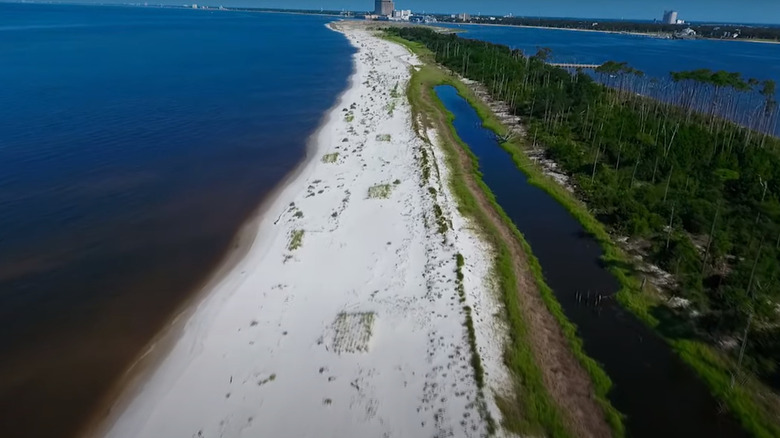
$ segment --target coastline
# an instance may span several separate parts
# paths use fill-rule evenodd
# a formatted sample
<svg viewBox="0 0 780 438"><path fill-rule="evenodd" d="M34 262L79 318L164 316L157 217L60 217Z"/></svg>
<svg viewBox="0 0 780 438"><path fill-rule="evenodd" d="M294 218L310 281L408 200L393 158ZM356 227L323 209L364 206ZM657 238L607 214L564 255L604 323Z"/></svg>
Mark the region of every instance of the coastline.
<svg viewBox="0 0 780 438"><path fill-rule="evenodd" d="M408 66L416 61L401 48L359 31L341 30L360 51L353 55L354 68L347 87L310 138L305 159L290 173L238 234L235 246L219 269L126 373L120 396L89 431L89 436L167 436L173 434L233 430L229 435L256 428L285 433L298 427L342 427L329 418L360 415L348 424L370 435L388 428L381 415L394 416L414 433L442 427L433 412L463 412L444 421L451 430L461 428L460 419L469 417L468 428L484 429L484 413L465 400L480 398L469 376L467 345L460 320L462 309L451 303L446 284L454 278L454 255L428 223L434 221L421 179L415 157L389 148L412 148L417 139L411 131L407 102L393 96L408 78ZM342 248L366 244L352 228L394 218L374 232L389 252L379 257L377 247L360 256L351 253L343 261L353 268L369 255L375 269L357 270L355 276L386 289L372 291L332 291L329 285L332 270L312 271ZM484 280L491 255L475 234L464 229L448 245L461 248L467 259L466 282L470 298L481 308L479 339L488 339L496 309ZM335 295L316 307L335 311L310 328L323 335L298 339L295 332L313 317L289 313L289 319L299 322L281 333L244 335L258 328L273 331L288 317L287 305L301 290L279 301L276 296L305 282L306 275L344 301L334 308ZM248 412L244 402L252 398L262 406L266 398L277 408L291 402L287 391L272 388L309 379L309 387L320 387L325 376L329 387L342 386L330 397L303 403L313 424L268 424L285 413ZM367 340L353 339L358 351L343 351L339 337L356 335L339 331L340 315L358 315L370 328ZM329 365L305 371L290 364L271 370L256 360L284 348L294 350L292 363L300 364L316 356ZM253 365L258 369L242 371L243 386L215 394L214 388L233 385L234 373L219 382L187 375L194 368L217 374ZM481 350L490 376L491 390L501 390L501 346L489 346ZM350 188L367 178L378 179L390 194L375 200L363 193L350 193ZM339 223L351 210L346 205L355 202L365 204L349 222L350 238L338 243L320 237L346 227ZM357 93L370 91L361 79L385 90L380 101L359 113L369 98ZM231 413L219 419L217 413L231 403L243 413L240 425ZM326 193L344 187L348 173L357 172L343 199ZM431 399L414 414L400 407L419 402L419 391ZM252 320L246 312L251 305L276 309ZM375 299L377 293L397 293L405 288L413 289L414 295ZM400 344L384 330L392 327L410 338ZM350 139L357 125L366 135L356 148ZM362 158L364 148L381 149L384 156ZM330 218L310 220L311 210L331 212ZM356 386L372 388L391 397L372 397ZM317 262L306 269L289 267L312 258ZM452 199L444 202L444 211L457 216ZM266 288L262 298L246 290L247 282L256 290ZM394 370L383 370L384 363L402 359ZM247 353L259 344L267 348L265 354ZM373 54L377 49L389 57L379 63ZM300 309L314 310L304 302L323 297L306 296ZM264 282L262 278L278 276L286 283ZM491 392L487 405L490 412L497 415ZM219 356L241 356L220 365ZM246 337L253 340L228 341L224 337ZM346 172L333 172L334 167L350 165ZM439 314L425 317L429 305ZM451 342L430 350L442 338ZM338 370L355 378L351 380L336 375ZM237 314L248 316L234 327ZM281 346L296 337L298 345ZM397 242L383 240L394 237L403 241L399 248ZM409 259L417 260L425 269L418 269ZM302 374L288 380L286 372ZM456 371L442 373L444 364ZM364 367L376 355L374 367ZM342 129L350 133L341 142ZM459 228L469 226L455 218ZM430 370L430 361L442 362ZM397 257L394 268L386 262ZM398 81L393 89L387 79ZM211 422L196 427L192 422ZM348 407L339 405L352 398Z"/></svg>
<svg viewBox="0 0 780 438"><path fill-rule="evenodd" d="M98 408L90 417L77 436L101 438L107 432L107 428L138 394L140 388L153 372L171 353L173 348L185 329L188 319L192 317L202 303L209 295L246 257L258 237L258 229L267 216L279 209L279 200L291 186L317 158L319 149L317 139L322 130L326 127L344 97L354 85L355 73L355 62L353 58L353 70L344 89L337 96L333 105L324 114L318 127L308 138L303 156L297 165L282 178L236 232L229 247L223 255L222 259L208 276L180 306L170 320L148 344L140 355L131 363L98 404ZM325 27L334 30L326 23Z"/></svg>
<svg viewBox="0 0 780 438"><path fill-rule="evenodd" d="M543 26L519 25L502 24L480 23L451 23L453 24L471 26L483 26L500 27L523 28L541 29L550 30L562 30L566 31L589 32L598 33L631 35L655 38L659 38L657 34L652 33L632 32L613 31L588 29L553 27ZM447 22L443 22L439 24L451 24Z"/></svg>
<svg viewBox="0 0 780 438"><path fill-rule="evenodd" d="M543 26L521 25L498 24L484 23L453 23L443 22L442 24L454 24L468 26L479 26L502 27L525 28L551 30L555 30L598 33L640 36L658 39L668 39L662 37L660 33L640 32L616 31L589 29L555 27ZM770 44L780 44L780 41L761 40L749 39L734 39L712 38L697 38L692 40L719 41Z"/></svg>

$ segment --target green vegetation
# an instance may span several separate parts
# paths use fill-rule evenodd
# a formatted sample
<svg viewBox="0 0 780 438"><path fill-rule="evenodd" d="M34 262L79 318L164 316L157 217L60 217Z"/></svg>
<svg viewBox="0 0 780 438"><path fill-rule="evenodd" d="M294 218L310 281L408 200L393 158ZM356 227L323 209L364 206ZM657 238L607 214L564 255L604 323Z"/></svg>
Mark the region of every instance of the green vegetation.
<svg viewBox="0 0 780 438"><path fill-rule="evenodd" d="M389 184L379 184L373 186L368 189L368 197L376 199L381 198L389 198L393 187Z"/></svg>
<svg viewBox="0 0 780 438"><path fill-rule="evenodd" d="M328 153L330 154L325 154L322 158L322 162L325 163L334 163L338 160L339 154L340 153Z"/></svg>
<svg viewBox="0 0 780 438"><path fill-rule="evenodd" d="M528 345L528 330L519 306L512 257L507 243L501 237L486 213L479 207L476 199L467 185L467 178L473 177L488 197L494 209L500 213L505 223L512 227L516 236L521 240L532 264L531 271L549 309L561 325L575 355L592 378L596 397L616 437L624 434L621 416L608 401L606 396L611 387L611 382L595 361L586 356L582 349L582 341L577 337L575 327L567 320L549 288L545 285L538 261L532 256L529 246L496 202L490 191L481 179L476 159L472 154L473 169L462 169L457 160L459 147L470 153L465 144L453 143L442 138L442 146L449 171L451 188L457 200L460 212L475 221L485 238L496 251L493 263L496 282L505 308L510 337L504 356L505 362L513 377L513 396L498 400L503 416L503 426L515 433L523 435L543 435L557 437L571 436L559 407L554 403L544 384L541 371ZM481 116L493 123L498 123L465 85L430 64L415 71L409 83L408 95L414 115L413 126L419 134L436 119L445 118L448 113L433 92L433 87L442 84L452 84L476 107ZM403 44L424 60L432 61L432 53L421 44L407 41L390 33L387 39ZM447 122L454 139L458 139L451 122L451 113ZM427 164L427 154L422 150L423 162ZM427 165L422 168L426 173Z"/></svg>
<svg viewBox="0 0 780 438"><path fill-rule="evenodd" d="M376 140L379 141L383 142L387 142L391 141L392 137L390 134L380 134L376 136Z"/></svg>
<svg viewBox="0 0 780 438"><path fill-rule="evenodd" d="M572 74L544 63L545 51L531 57L506 47L413 28L390 30L392 39L413 41L409 48L460 74L483 83L494 98L504 101L527 121L529 143L544 145L547 153L571 176L583 203L547 177L525 156L525 144L513 139L468 88L446 77L432 84L450 83L477 109L486 126L507 140L502 145L533 184L540 186L564 205L600 243L605 250L604 262L622 285L618 300L666 338L674 350L706 381L714 395L722 399L748 431L759 437L780 436L778 397L756 379L774 372L780 352L780 316L777 312L780 244L780 141L725 121L717 115L679 108L600 85L583 73ZM646 251L647 258L673 274L677 282L674 293L690 301L692 308L681 310L667 309L653 290L642 290L642 278L631 257L615 244L609 232L628 236ZM681 72L676 80L693 81L691 95L698 91L696 82L722 89L738 90L756 84L731 74ZM602 401L606 403L609 379L596 365L588 366ZM573 348L585 365L589 360L582 352L573 328L560 312L562 327L570 327ZM641 74L622 63L603 67L615 76ZM551 311L559 306L547 287L540 287ZM721 340L737 339L738 346L725 351L715 347ZM766 92L766 109L774 109L773 93ZM609 413L613 428L620 418ZM763 83L763 89L772 90L773 83Z"/></svg>
<svg viewBox="0 0 780 438"><path fill-rule="evenodd" d="M400 97L400 95L398 91L398 86L399 86L398 82L396 82L390 94L391 98L396 98Z"/></svg>
<svg viewBox="0 0 780 438"><path fill-rule="evenodd" d="M345 121L349 123L353 122L355 117L353 111L350 111L346 113L345 117Z"/></svg>
<svg viewBox="0 0 780 438"><path fill-rule="evenodd" d="M288 250L293 251L301 247L303 239L304 234L304 230L297 229L292 231L288 245Z"/></svg>
<svg viewBox="0 0 780 438"><path fill-rule="evenodd" d="M438 226L437 230L440 234L444 235L447 231L448 227L447 221L443 214L442 210L438 203L435 203L433 207L434 208L434 212Z"/></svg>
<svg viewBox="0 0 780 438"><path fill-rule="evenodd" d="M488 410L484 398L484 370L478 350L474 325L472 314L472 310L470 306L464 304L463 309L465 316L465 324L467 331L468 340L471 352L471 357L470 362L474 371L475 379L479 393L478 399L480 414L486 419L488 434L493 435L496 430L495 420L493 419ZM460 253L456 253L456 287L460 302L465 304L466 298L465 287L463 284L464 275L462 269L465 264L464 258Z"/></svg>
<svg viewBox="0 0 780 438"><path fill-rule="evenodd" d="M392 116L394 112L396 105L396 101L392 101L387 104L386 108L388 112L388 115ZM389 141L389 138L388 140L385 141Z"/></svg>

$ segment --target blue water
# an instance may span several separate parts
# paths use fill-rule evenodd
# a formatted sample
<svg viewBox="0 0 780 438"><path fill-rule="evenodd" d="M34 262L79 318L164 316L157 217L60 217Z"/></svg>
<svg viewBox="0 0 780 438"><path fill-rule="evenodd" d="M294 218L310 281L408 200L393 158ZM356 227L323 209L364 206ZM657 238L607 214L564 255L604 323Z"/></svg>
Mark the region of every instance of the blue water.
<svg viewBox="0 0 780 438"><path fill-rule="evenodd" d="M566 30L476 25L446 25L466 30L459 36L502 44L522 51L528 55L534 55L540 46L552 49L551 58L552 62L594 64L601 64L610 60L627 63L652 77L667 78L670 72L705 68L713 70L723 70L742 73L745 78L772 79L780 83L780 45L748 42L707 40L670 40L637 35L571 31Z"/></svg>
<svg viewBox="0 0 780 438"><path fill-rule="evenodd" d="M327 17L174 9L0 3L0 262L0 436L69 436L114 378L222 257L238 228L277 183L304 157L306 140L347 83L353 50L343 36L326 28Z"/></svg>
<svg viewBox="0 0 780 438"><path fill-rule="evenodd" d="M517 169L509 154L500 147L493 132L483 128L477 112L450 86L438 86L435 90L438 97L454 117L453 124L458 134L476 156L485 182L494 194L498 203L524 235L541 264L546 282L554 292L566 315L577 326L587 354L601 364L615 385L609 396L612 403L624 415L628 436L637 438L676 437L746 437L734 418L722 413L703 382L670 350L666 343L614 302L613 298L605 298L598 306L583 301L589 296L594 297L598 294L609 297L618 291L619 285L599 260L602 253L597 243L568 212L565 208L542 190L529 184L525 175ZM583 299L576 298L578 292L584 295Z"/></svg>

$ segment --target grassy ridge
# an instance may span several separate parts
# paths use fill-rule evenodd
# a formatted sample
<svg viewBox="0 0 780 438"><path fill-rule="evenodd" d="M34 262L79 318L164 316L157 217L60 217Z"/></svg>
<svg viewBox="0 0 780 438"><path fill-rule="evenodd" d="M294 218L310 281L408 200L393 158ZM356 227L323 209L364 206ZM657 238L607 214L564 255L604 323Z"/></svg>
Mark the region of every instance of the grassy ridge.
<svg viewBox="0 0 780 438"><path fill-rule="evenodd" d="M499 404L504 416L504 426L515 433L545 433L550 436L570 436L559 408L551 398L543 382L541 373L531 351L527 347L527 327L520 311L516 287L516 279L510 250L477 202L465 182L466 176L457 161L457 151L453 148L460 147L472 157L473 168L469 170L494 208L517 237L529 259L529 268L548 308L561 326L574 354L590 375L594 385L597 400L603 409L607 420L616 436L624 436L624 428L621 416L608 400L607 395L611 387L610 379L597 363L583 352L581 339L576 335L576 328L565 316L551 289L545 283L539 262L532 254L530 246L498 204L489 188L483 183L476 158L458 136L452 124L453 117L436 96L432 87L445 84L454 86L476 109L485 122L499 128L500 124L473 94L469 88L431 63L430 54L425 47L390 35L390 40L404 45L429 63L414 73L409 85L408 95L415 113L422 112L433 118L445 116L453 137L459 143L442 142L451 176L450 185L458 201L459 211L479 223L483 234L496 250L494 268L505 307L507 320L510 327L510 341L505 352L505 363L512 372L515 382L513 399L499 399ZM421 97L428 92L431 101L437 105L434 109Z"/></svg>
<svg viewBox="0 0 780 438"><path fill-rule="evenodd" d="M511 156L517 167L526 174L530 183L546 192L567 209L598 242L604 252L602 259L621 286L618 296L619 302L658 333L660 322L651 312L654 307L662 305L660 297L652 291L641 293L641 281L635 271L631 269L633 261L611 238L605 226L592 215L585 204L546 175L526 156L524 146L518 141L509 141L501 145ZM701 341L663 337L674 351L705 381L713 395L724 402L746 430L754 436L762 438L779 437L780 433L777 417L778 407L772 405L771 397L764 397L761 393L767 390L753 378L748 376L742 385L731 385L732 372L736 367L732 360L714 348ZM507 130L484 102L474 95L473 91L459 81L448 78L441 82L454 86L458 91L475 109L483 122L483 126L500 135L505 135ZM570 340L577 355L591 374L599 394L599 401L604 404L609 388L609 379L597 364L588 365L592 360L583 353L581 359L576 345L581 343L572 324L573 336ZM555 307L560 307L546 286L539 286L543 296L554 314L558 317ZM538 283L544 284L540 268L537 274L535 266L538 262L531 254L529 245L523 239L535 276L539 275ZM407 45L413 50L427 50L422 44L413 42ZM613 416L607 409L609 422L615 427ZM563 321L561 325L569 336L569 329ZM603 379L598 375L603 373L606 382L598 383ZM396 42L404 42L399 37Z"/></svg>

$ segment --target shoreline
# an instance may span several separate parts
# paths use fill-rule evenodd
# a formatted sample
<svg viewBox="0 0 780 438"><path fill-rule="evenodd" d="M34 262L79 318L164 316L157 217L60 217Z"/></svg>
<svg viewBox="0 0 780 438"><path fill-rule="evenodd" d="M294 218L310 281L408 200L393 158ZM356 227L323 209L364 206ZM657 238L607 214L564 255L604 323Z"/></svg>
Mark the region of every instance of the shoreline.
<svg viewBox="0 0 780 438"><path fill-rule="evenodd" d="M307 139L303 157L277 184L237 230L229 246L214 269L200 285L193 289L193 293L179 305L176 312L159 332L147 345L139 356L131 363L98 404L99 408L92 414L77 436L95 438L103 436L119 411L123 411L138 394L143 383L165 359L169 355L185 328L188 319L194 315L198 308L209 295L245 258L254 244L258 236L257 230L262 222L268 219L284 193L316 159L318 150L317 138L336 111L343 98L354 85L356 58L357 53L353 53L353 69L347 81L346 86L336 97L333 105L325 111L317 128ZM324 24L329 30L336 31L328 24Z"/></svg>
<svg viewBox="0 0 780 438"><path fill-rule="evenodd" d="M513 28L524 28L550 30L556 30L582 32L588 32L610 34L625 35L640 36L657 39L673 39L662 37L660 33L620 31L615 31L591 29L570 28L543 26L523 25L498 24L484 23L459 23L441 22L437 24L448 24L470 26L510 27ZM749 39L735 39L713 38L694 38L693 41L722 41L750 43L773 44L780 44L780 41L761 40Z"/></svg>
<svg viewBox="0 0 780 438"><path fill-rule="evenodd" d="M385 130L393 130L386 140L394 148L410 147L415 138L406 138L411 130L410 122L403 128L398 123L408 116L408 103L404 99L395 99L393 95L408 75L407 62L413 62L413 56L404 56L405 48L382 41L361 31L337 30L332 23L327 26L336 31L342 31L358 50L353 56L354 68L346 88L326 114L318 130L310 138L305 158L279 185L238 233L238 246L231 249L225 260L198 294L194 294L187 307L173 318L169 327L157 337L141 358L131 366L122 382L126 385L117 389L122 392L97 421L102 424L89 430L89 436L136 436L142 429L155 435L170 435L174 431L193 433L205 430L223 431L227 420L214 417L224 403L239 403L248 398L260 397L261 406L266 397L255 393L255 386L270 390L287 380L283 373L302 374L291 381L298 382L312 377L290 364L277 370L256 370L243 373L244 385L227 393L204 394L217 386L233 387L234 375L231 373L228 380L203 382L187 373L194 368L209 370L206 375L222 373L226 368L243 368L263 354L247 356L248 350L254 350L255 343L265 345L270 362L277 353L282 361L294 359L295 365L310 360L310 356L321 356L323 362L333 362L330 366L320 367L318 374L322 377L328 367L346 374L351 374L363 383L358 385L374 386L377 392L387 393L391 397L374 397L364 403L366 418L360 422L353 421L349 424L369 434L386 428L383 420L377 423L377 410L389 416L399 416L406 427L419 433L420 427L428 431L437 422L432 418L421 422L410 421L410 413L401 414L398 406L388 406L406 399L408 403L419 402L417 391L403 390L407 386L432 392L430 384L440 380L438 391L448 391L443 382L450 382L453 388L462 388L442 399L442 402L429 401L430 408L442 403L441 408L464 412L469 427L481 428L482 415L462 403L462 396L468 394L477 397L475 389L469 381L468 371L453 372L449 379L446 372L421 372L428 368L428 364L416 363L409 354L420 354L419 361L425 361L424 347L426 337L406 325L435 325L436 330L443 330L452 343L449 346L440 346L441 351L459 345L457 351L467 347L460 324L453 324L461 311L458 306L443 306L446 302L439 291L438 298L430 295L431 285L443 281L434 278L434 273L441 276L454 276L454 272L440 271L449 253L446 247L440 247L439 236L428 235L429 203L421 198L422 187L412 181L420 176L413 157L401 153L398 150L385 150L387 146L382 145ZM372 180L386 173L386 164L397 161L406 163L390 171L404 174L404 180L398 178L392 182L387 175L379 180L386 182L387 200L371 200L371 190L378 186L368 187L369 198L351 202L366 204L355 212L361 217L351 223L351 228L368 222L382 222L386 216L400 215L385 227L391 229L383 234L383 227L376 230L382 240L380 247L394 248L396 256L388 254L387 257L406 261L391 267L382 256L374 261L374 268L386 274L377 277L373 269L359 270L354 275L360 277L369 274L369 283L385 284L384 292L398 293L405 288L394 284L403 279L407 288L426 294L426 300L445 302L433 306L445 316L419 319L424 307L418 308L411 304L422 299L418 295L383 299L387 302L377 301L374 296L381 290L377 289L370 296L356 296L357 291L347 292L343 299L347 299L335 309L336 324L342 315L352 315L352 309L364 305L367 311L355 313L355 315L371 315L374 329L369 330L368 340L352 340L358 343L365 341L366 345L358 345L358 351L341 352L333 358L333 351L341 349L339 327L322 327L333 315L310 328L324 332L317 341L304 339L305 345L290 346L289 350L303 349L304 351L275 353L287 339L296 338L296 330L306 331L306 323L291 311L289 318L299 323L272 339L270 334L254 334L248 344L224 340L224 336L243 337L256 326L273 331L274 323L281 326L291 295L279 303L267 295L280 294L301 284L307 284L300 275L322 276L318 284L328 289L328 281L336 282L343 279L329 278L331 271L318 271L313 275L312 270L327 260L320 257L326 253L329 257L346 247L366 245L359 241L361 233L349 233L353 237L335 246L319 237L328 233L334 233L342 226L340 222L351 210L346 206L350 203L350 190L346 190L346 198L322 205L316 198L329 196L326 191L334 190L327 183L335 184L346 178L346 172L335 172L330 167L345 166L358 157L362 163L361 168L356 161L345 171L356 175L351 186L370 177ZM461 245L466 245L468 265L474 271L484 273L490 258L483 246L474 245L472 241L477 238L466 233L465 238L457 237ZM245 423L237 427L236 434L248 428L305 428L306 424L284 426L267 424L280 416L256 411L253 416L244 411ZM356 95L361 91L365 92L369 82L374 84L374 91L379 87L389 90L390 85L387 79L398 78L395 88L388 93L391 99L381 98L382 103L368 104L370 106L358 114L368 99L358 99ZM360 136L352 133L354 124L366 127L364 140L350 152L335 144L350 143L347 136L341 143L342 134L335 132L343 128L353 137ZM233 326L237 314L245 314L250 303L277 309L266 316L259 314L251 321L241 321L241 326ZM319 409L333 410L357 385L336 391L332 398L316 400ZM409 343L422 344L408 350L387 337L382 328L392 327L403 332L395 336L410 336ZM263 292L263 298L248 293L245 284L252 283L252 292L268 287L263 277L278 276L289 284L275 283L269 286L279 292ZM398 376L389 370L381 371L385 362L397 360L395 356L408 356L398 366L411 369ZM501 351L490 353L486 356L486 368L500 376ZM478 287L479 293L469 290L472 300L485 299L481 290L489 285L480 284L479 278L467 275L469 289ZM424 253L433 253L433 257L446 257L433 263L430 259L424 264L425 272L416 269L415 264L409 265L408 260L423 257ZM311 209L337 210L330 216L336 220L309 220ZM329 417L316 412L314 406L308 406L310 418L319 419L320 426L337 427ZM369 143L371 148L383 150L378 161L362 157L362 149ZM305 270L290 267L292 264L304 263L312 252L319 255L316 263ZM370 361L370 356L381 355L369 372L362 365L355 369L352 361ZM223 367L215 364L221 360L214 349L228 349L223 355L244 357L230 360ZM277 407L291 401L277 391L268 396L282 403L272 403ZM352 255L343 261L353 268L367 257ZM494 312L489 300L483 303L485 313L481 320L489 320ZM373 54L376 49L391 57L378 64ZM450 354L451 365L469 360L459 354ZM187 430L192 422L211 421L198 429ZM382 357L381 347L398 350L392 356ZM442 353L430 351L428 356L448 362ZM274 267L265 267L274 263L268 260L271 256L284 256ZM432 415L428 408L418 409L418 417ZM396 242L383 240L394 237L402 239L401 248L396 248ZM237 334L227 335L226 326L237 328ZM320 179L311 179L322 174L331 179L319 184ZM312 311L306 302L297 305L302 310ZM326 151L336 155L332 162L323 155ZM497 412L491 399L487 403L491 412ZM355 416L351 405L343 414ZM383 379L374 378L374 373L385 374ZM269 415L268 421L258 421L262 415ZM458 214L451 206L444 208L453 214ZM390 139L391 135L401 137L401 142ZM392 386L382 381L389 379L396 382ZM391 193L399 190L408 196L396 195ZM402 233L397 226L411 227ZM273 229L287 228L287 233L282 233ZM461 427L455 422L449 425L452 429ZM321 299L311 295L304 301ZM380 131L370 132L375 123ZM328 378L328 382L336 381L337 375ZM427 283L429 291L418 288ZM281 271L295 272L291 277ZM483 324L483 331L493 326ZM376 347L381 352L369 354ZM222 340L216 343L210 342L212 338ZM192 411L189 415L182 415L182 411ZM365 197L361 194L352 194L352 197ZM446 320L448 312L455 317ZM324 354L319 346L326 344ZM255 363L260 369L268 366ZM358 388L358 395L367 396ZM411 308L398 313L404 306ZM310 289L295 293L310 293ZM373 50L366 54L366 46ZM369 98L373 102L378 93ZM197 383L197 389L188 384ZM298 243L294 244L299 230ZM319 385L311 380L312 387ZM357 123L350 125L353 117ZM320 303L326 308L330 303ZM385 325L395 319L395 324ZM459 372L459 380L453 380ZM418 238L409 238L408 233ZM329 297L329 301L340 297ZM409 252L408 257L400 255ZM386 77L381 81L377 76ZM247 381L258 383L249 385Z"/></svg>

